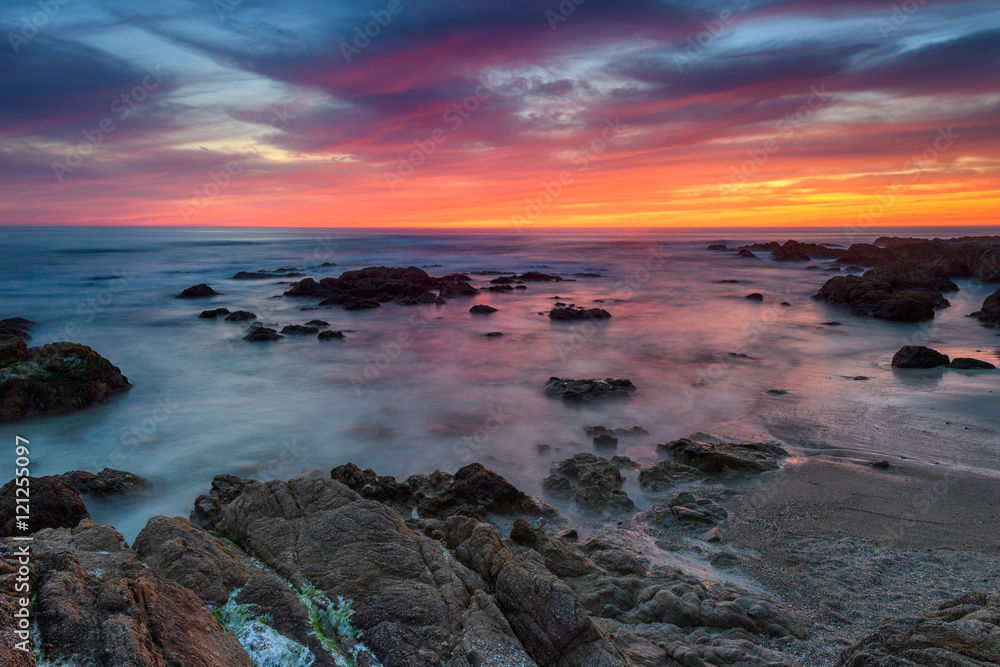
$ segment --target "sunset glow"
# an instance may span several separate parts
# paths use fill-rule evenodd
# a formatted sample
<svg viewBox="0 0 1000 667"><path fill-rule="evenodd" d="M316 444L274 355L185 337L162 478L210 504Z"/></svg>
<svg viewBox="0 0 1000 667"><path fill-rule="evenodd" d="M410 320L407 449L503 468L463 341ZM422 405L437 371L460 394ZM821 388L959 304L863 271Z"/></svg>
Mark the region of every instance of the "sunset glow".
<svg viewBox="0 0 1000 667"><path fill-rule="evenodd" d="M890 3L726 0L718 2L480 2L466 6L398 1L351 4L165 0L148 6L73 0L35 27L36 4L6 5L0 14L6 36L0 52L4 97L0 115L0 214L5 224L223 225L538 229L567 226L996 225L1000 183L1000 5L986 1Z"/></svg>

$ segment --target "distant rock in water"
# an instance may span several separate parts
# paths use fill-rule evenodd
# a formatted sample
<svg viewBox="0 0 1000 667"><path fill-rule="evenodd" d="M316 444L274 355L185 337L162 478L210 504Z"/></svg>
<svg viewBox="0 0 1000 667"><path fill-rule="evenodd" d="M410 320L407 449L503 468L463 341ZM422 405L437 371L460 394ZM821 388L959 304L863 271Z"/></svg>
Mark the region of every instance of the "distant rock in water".
<svg viewBox="0 0 1000 667"><path fill-rule="evenodd" d="M229 313L225 319L227 321L248 321L257 319L257 315L250 311L236 311Z"/></svg>
<svg viewBox="0 0 1000 667"><path fill-rule="evenodd" d="M607 311L600 308L585 308L568 306L570 307L557 307L552 309L548 315L550 319L567 321L584 320L600 320L609 319L613 316Z"/></svg>
<svg viewBox="0 0 1000 667"><path fill-rule="evenodd" d="M231 312L226 308L216 308L218 309L208 310L202 311L198 318L207 319L216 319L220 315L227 315Z"/></svg>
<svg viewBox="0 0 1000 667"><path fill-rule="evenodd" d="M479 304L472 306L468 311L473 314L490 314L498 311L497 309L489 305L483 304Z"/></svg>
<svg viewBox="0 0 1000 667"><path fill-rule="evenodd" d="M1000 323L1000 288L995 292L986 298L980 311L974 312L969 316L974 317L985 323Z"/></svg>
<svg viewBox="0 0 1000 667"><path fill-rule="evenodd" d="M38 348L28 348L20 337L8 334L0 337L0 422L16 422L31 418L67 413L104 401L110 396L130 388L130 384L119 368L87 346L68 342L51 343Z"/></svg>
<svg viewBox="0 0 1000 667"><path fill-rule="evenodd" d="M890 283L862 276L847 275L834 277L827 281L813 299L837 305L846 305L852 314L903 322L919 322L933 319L935 310L951 305L940 292L917 290L895 290Z"/></svg>
<svg viewBox="0 0 1000 667"><path fill-rule="evenodd" d="M711 244L707 246L707 250L714 251L727 251L730 249L724 244Z"/></svg>
<svg viewBox="0 0 1000 667"><path fill-rule="evenodd" d="M285 338L275 330L267 327L260 326L258 327L253 327L251 331L242 339L251 342L257 342L276 341Z"/></svg>
<svg viewBox="0 0 1000 667"><path fill-rule="evenodd" d="M747 248L743 248L738 251L737 256L743 258L757 258L757 255Z"/></svg>
<svg viewBox="0 0 1000 667"><path fill-rule="evenodd" d="M765 297L760 293L752 293L745 296L747 300L763 302Z"/></svg>
<svg viewBox="0 0 1000 667"><path fill-rule="evenodd" d="M553 376L546 383L544 390L546 396L562 398L569 401L579 401L584 402L608 398L626 398L636 391L636 387L631 380L610 378L603 380L590 379L582 380L561 379Z"/></svg>
<svg viewBox="0 0 1000 667"><path fill-rule="evenodd" d="M979 591L970 591L942 604L935 610L884 622L874 631L862 638L841 654L837 667L905 667L921 665L975 665L1000 664L1000 599Z"/></svg>
<svg viewBox="0 0 1000 667"><path fill-rule="evenodd" d="M0 320L0 338L7 336L13 336L25 341L31 339L30 332L32 326L35 322L20 317L17 317Z"/></svg>
<svg viewBox="0 0 1000 667"><path fill-rule="evenodd" d="M98 473L94 473L83 471L70 471L57 476L82 496L90 496L100 498L117 495L128 494L139 494L148 492L154 486L150 480L135 474L110 468L106 468Z"/></svg>
<svg viewBox="0 0 1000 667"><path fill-rule="evenodd" d="M947 366L947 368L965 370L993 370L997 367L994 364L984 361L972 358L960 357L952 360Z"/></svg>
<svg viewBox="0 0 1000 667"><path fill-rule="evenodd" d="M287 325L281 330L281 334L286 335L303 335L316 334L320 331L318 327L303 325Z"/></svg>
<svg viewBox="0 0 1000 667"><path fill-rule="evenodd" d="M249 272L241 271L231 277L231 279L238 280L258 280L278 278L284 278L303 277L306 275L291 268L289 269L280 269L275 273L271 273L264 271Z"/></svg>
<svg viewBox="0 0 1000 667"><path fill-rule="evenodd" d="M392 302L401 305L434 304L440 299L474 295L478 291L466 282L469 278L461 274L454 274L440 278L432 277L418 267L397 268L380 266L345 272L338 278L327 277L317 281L309 277L295 283L283 295L291 297L321 298L320 306L341 306L346 310L359 310L378 307L383 303Z"/></svg>
<svg viewBox="0 0 1000 667"><path fill-rule="evenodd" d="M778 469L778 460L787 456L787 451L776 445L765 443L709 443L683 438L675 441L657 446L658 451L668 453L680 462L704 472L713 473L757 473Z"/></svg>
<svg viewBox="0 0 1000 667"><path fill-rule="evenodd" d="M542 481L543 490L555 497L570 498L582 509L590 513L599 514L607 510L614 511L630 510L634 507L633 501L622 489L624 478L620 471L620 467L627 464L623 457L605 459L589 453L581 453L558 463L551 469L551 475Z"/></svg>
<svg viewBox="0 0 1000 667"><path fill-rule="evenodd" d="M930 348L923 346L912 346L908 345L902 347L893 357L891 364L894 367L905 369L928 369L947 365L950 361L948 356Z"/></svg>
<svg viewBox="0 0 1000 667"><path fill-rule="evenodd" d="M323 331L318 334L317 338L320 340L325 340L344 339L344 333L340 331Z"/></svg>
<svg viewBox="0 0 1000 667"><path fill-rule="evenodd" d="M180 299L197 298L201 298L219 295L220 294L207 284L203 283L187 288L175 297Z"/></svg>
<svg viewBox="0 0 1000 667"><path fill-rule="evenodd" d="M772 250L771 256L772 260L789 262L808 261L812 259L835 259L838 255L838 251L827 247L823 245L808 243L801 243L790 239L778 248Z"/></svg>
<svg viewBox="0 0 1000 667"><path fill-rule="evenodd" d="M896 290L920 290L938 292L958 291L958 286L946 276L942 270L933 266L917 265L903 261L895 261L880 265L864 273L862 277L870 281L887 283Z"/></svg>

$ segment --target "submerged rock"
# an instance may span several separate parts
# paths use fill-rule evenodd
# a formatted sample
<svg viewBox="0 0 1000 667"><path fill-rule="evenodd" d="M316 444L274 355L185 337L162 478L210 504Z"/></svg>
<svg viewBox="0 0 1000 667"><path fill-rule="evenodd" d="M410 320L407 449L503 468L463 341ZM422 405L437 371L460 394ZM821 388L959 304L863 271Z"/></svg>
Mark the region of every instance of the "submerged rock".
<svg viewBox="0 0 1000 667"><path fill-rule="evenodd" d="M751 250L745 248L741 248L737 253L738 257L743 258L758 258Z"/></svg>
<svg viewBox="0 0 1000 667"><path fill-rule="evenodd" d="M930 348L923 346L914 346L908 345L902 347L893 357L891 364L894 367L906 369L928 369L947 365L950 361L948 356Z"/></svg>
<svg viewBox="0 0 1000 667"><path fill-rule="evenodd" d="M104 401L110 396L128 389L132 386L119 368L87 346L68 342L50 343L39 348L28 348L21 342L8 338L0 348L3 359L0 363L0 422L16 422L31 418L60 414L78 410Z"/></svg>
<svg viewBox="0 0 1000 667"><path fill-rule="evenodd" d="M262 326L252 327L248 334L242 340L253 342L260 342L275 341L285 338L274 329Z"/></svg>
<svg viewBox="0 0 1000 667"><path fill-rule="evenodd" d="M339 340L345 338L343 331L323 331L318 334L317 338L320 340Z"/></svg>
<svg viewBox="0 0 1000 667"><path fill-rule="evenodd" d="M469 312L473 314L490 314L499 310L489 305L483 304L477 304L470 308Z"/></svg>
<svg viewBox="0 0 1000 667"><path fill-rule="evenodd" d="M888 621L844 651L837 663L838 667L908 667L920 665L983 665L1000 663L1000 600L978 591L971 591L944 603L937 610Z"/></svg>
<svg viewBox="0 0 1000 667"><path fill-rule="evenodd" d="M846 305L852 314L903 322L917 322L933 319L935 310L951 305L940 292L921 290L906 290L896 291L890 283L859 276L848 275L834 277L827 281L813 299L837 305Z"/></svg>
<svg viewBox="0 0 1000 667"><path fill-rule="evenodd" d="M220 308L202 311L199 316L199 318L206 319L216 319L220 315L226 315L230 314L229 309L222 307L224 308Z"/></svg>
<svg viewBox="0 0 1000 667"><path fill-rule="evenodd" d="M210 285L202 283L188 288L184 290L175 297L181 299L198 298L202 298L219 295Z"/></svg>
<svg viewBox="0 0 1000 667"><path fill-rule="evenodd" d="M287 325L281 330L281 334L286 335L306 335L319 333L319 328L314 326L302 325Z"/></svg>
<svg viewBox="0 0 1000 667"><path fill-rule="evenodd" d="M752 293L745 296L747 300L763 302L765 297L760 293Z"/></svg>
<svg viewBox="0 0 1000 667"><path fill-rule="evenodd" d="M585 380L579 380L563 379L553 376L546 383L544 390L546 396L562 398L569 401L585 402L595 400L609 398L626 398L636 391L636 386L628 379L608 378L604 380L589 379Z"/></svg>
<svg viewBox="0 0 1000 667"><path fill-rule="evenodd" d="M973 358L960 357L952 360L946 367L954 369L969 370L990 370L997 369L995 365L991 363Z"/></svg>
<svg viewBox="0 0 1000 667"><path fill-rule="evenodd" d="M256 314L250 311L241 310L229 313L225 319L227 321L245 321L256 320L257 318Z"/></svg>
<svg viewBox="0 0 1000 667"><path fill-rule="evenodd" d="M571 321L580 320L606 320L612 317L608 311L600 308L585 308L581 307L577 308L571 307L557 307L552 309L548 315L550 319L557 320Z"/></svg>

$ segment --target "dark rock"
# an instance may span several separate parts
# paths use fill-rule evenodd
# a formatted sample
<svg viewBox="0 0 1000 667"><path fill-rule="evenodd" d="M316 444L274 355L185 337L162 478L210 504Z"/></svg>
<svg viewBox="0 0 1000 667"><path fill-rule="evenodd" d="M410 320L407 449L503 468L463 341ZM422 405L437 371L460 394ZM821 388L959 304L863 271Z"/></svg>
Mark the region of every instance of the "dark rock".
<svg viewBox="0 0 1000 667"><path fill-rule="evenodd" d="M255 280L279 278L288 276L275 273L268 273L264 271L249 272L241 271L233 275L231 279L238 280Z"/></svg>
<svg viewBox="0 0 1000 667"><path fill-rule="evenodd" d="M217 308L217 309L201 311L199 318L208 319L216 319L220 315L227 315L231 312L226 308Z"/></svg>
<svg viewBox="0 0 1000 667"><path fill-rule="evenodd" d="M572 274L574 277L583 278L600 278L604 276L599 273L585 272L580 272Z"/></svg>
<svg viewBox="0 0 1000 667"><path fill-rule="evenodd" d="M889 620L845 650L837 663L837 667L907 667L919 665L977 665L1000 664L1000 601L980 591L970 591L941 605L938 609L913 616Z"/></svg>
<svg viewBox="0 0 1000 667"><path fill-rule="evenodd" d="M670 517L682 522L713 525L726 519L728 515L726 510L709 499L705 498L697 498L691 493L686 491L678 494L668 503L666 514ZM658 512L661 516L665 514L654 507L654 511Z"/></svg>
<svg viewBox="0 0 1000 667"><path fill-rule="evenodd" d="M460 468L449 485L442 492L418 502L418 510L422 516L436 516L445 517L457 514L469 516L481 516L485 513L505 515L514 514L541 515L546 513L538 503L509 483L501 476L476 463Z"/></svg>
<svg viewBox="0 0 1000 667"><path fill-rule="evenodd" d="M260 326L252 328L250 332L242 339L244 340L254 342L258 342L275 341L285 338L275 330L267 327Z"/></svg>
<svg viewBox="0 0 1000 667"><path fill-rule="evenodd" d="M478 294L478 290L467 282L447 282L440 287L439 296L446 299L463 296L474 296Z"/></svg>
<svg viewBox="0 0 1000 667"><path fill-rule="evenodd" d="M837 257L837 251L822 245L807 243L801 243L793 240L789 240L779 248L772 251L771 258L776 261L807 261L813 259L832 259Z"/></svg>
<svg viewBox="0 0 1000 667"><path fill-rule="evenodd" d="M504 336L502 332L489 332L484 335L487 337L500 337Z"/></svg>
<svg viewBox="0 0 1000 667"><path fill-rule="evenodd" d="M490 314L499 310L489 305L483 304L477 304L470 308L469 312L475 314Z"/></svg>
<svg viewBox="0 0 1000 667"><path fill-rule="evenodd" d="M151 481L143 477L127 472L106 468L97 474L84 471L69 471L57 477L81 495L101 498L114 495L129 494L139 494L148 492L153 486Z"/></svg>
<svg viewBox="0 0 1000 667"><path fill-rule="evenodd" d="M621 511L633 508L635 504L622 489L624 479L619 470L621 462L601 458L589 453L580 453L558 463L551 470L552 475L543 482L543 489L556 496L567 497L571 495L575 502L581 509L593 513L601 513L606 510Z"/></svg>
<svg viewBox="0 0 1000 667"><path fill-rule="evenodd" d="M669 452L676 460L705 472L714 473L757 473L777 469L779 459L787 456L787 452L776 445L765 443L705 443L684 438L669 443L658 445L656 450Z"/></svg>
<svg viewBox="0 0 1000 667"><path fill-rule="evenodd" d="M981 309L971 314L970 317L975 317L985 323L1000 323L1000 288L995 292L986 298Z"/></svg>
<svg viewBox="0 0 1000 667"><path fill-rule="evenodd" d="M601 434L594 437L593 440L594 445L600 447L617 447L618 443L618 439L616 436L609 434Z"/></svg>
<svg viewBox="0 0 1000 667"><path fill-rule="evenodd" d="M245 321L254 320L258 318L253 312L240 310L242 311L236 311L229 313L225 319L227 321Z"/></svg>
<svg viewBox="0 0 1000 667"><path fill-rule="evenodd" d="M908 345L902 347L894 356L891 363L893 367L908 369L928 369L947 365L950 361L948 356L930 348L923 346L914 346Z"/></svg>
<svg viewBox="0 0 1000 667"><path fill-rule="evenodd" d="M8 336L12 336L26 341L31 339L29 333L35 322L26 319L21 317L14 317L0 320L0 337Z"/></svg>
<svg viewBox="0 0 1000 667"><path fill-rule="evenodd" d="M931 266L915 265L906 261L896 261L882 264L864 273L862 277L872 282L887 283L895 290L920 290L937 292L958 291L958 286L946 276L941 269Z"/></svg>
<svg viewBox="0 0 1000 667"><path fill-rule="evenodd" d="M724 244L710 244L706 249L713 251L727 251L730 249Z"/></svg>
<svg viewBox="0 0 1000 667"><path fill-rule="evenodd" d="M781 302L780 305L782 307L791 307L792 305L791 303L787 302Z"/></svg>
<svg viewBox="0 0 1000 667"><path fill-rule="evenodd" d="M992 370L996 368L994 364L984 361L972 358L959 357L952 360L947 366L949 368L967 370Z"/></svg>
<svg viewBox="0 0 1000 667"><path fill-rule="evenodd" d="M860 270L861 266L872 266L882 262L891 261L896 258L895 254L891 251L876 245L860 243L850 245L846 252L841 252L837 260L838 263L851 265L861 265L859 266L849 266L847 270L852 271Z"/></svg>
<svg viewBox="0 0 1000 667"><path fill-rule="evenodd" d="M545 385L544 392L546 396L562 398L571 401L588 401L607 398L626 398L636 391L636 387L629 379L622 379L608 378L604 380L589 379L585 380L578 380L562 379L554 376L549 378Z"/></svg>
<svg viewBox="0 0 1000 667"><path fill-rule="evenodd" d="M9 335L0 335L0 368L23 362L27 360L29 355L29 349L24 341L19 336Z"/></svg>
<svg viewBox="0 0 1000 667"><path fill-rule="evenodd" d="M87 346L68 342L51 343L39 348L24 349L8 338L4 353L8 360L0 366L0 422L16 422L31 418L71 412L104 401L110 396L130 388L131 384L118 368Z"/></svg>
<svg viewBox="0 0 1000 667"><path fill-rule="evenodd" d="M673 460L659 462L641 470L638 477L639 486L655 491L659 491L666 487L674 486L679 483L688 482L704 478L704 474L696 468Z"/></svg>
<svg viewBox="0 0 1000 667"><path fill-rule="evenodd" d="M190 287L182 291L176 298L181 298L185 299L192 298L201 298L219 295L220 293L217 292L207 284L201 284Z"/></svg>
<svg viewBox="0 0 1000 667"><path fill-rule="evenodd" d="M281 334L286 335L307 335L319 333L319 328L317 327L305 325L287 325L281 330Z"/></svg>
<svg viewBox="0 0 1000 667"><path fill-rule="evenodd" d="M827 281L813 299L839 305L846 305L852 314L905 322L917 322L933 319L935 310L951 305L939 292L912 290L896 291L889 283L870 280L864 277L849 275L834 277Z"/></svg>
<svg viewBox="0 0 1000 667"><path fill-rule="evenodd" d="M284 296L321 298L320 306L337 305L349 310L355 310L378 307L381 303L394 302L400 305L433 304L439 296L430 291L450 284L449 291L463 290L455 285L454 281L434 278L418 267L396 268L380 266L345 272L338 278L327 277L317 281L307 278L292 285Z"/></svg>
<svg viewBox="0 0 1000 667"><path fill-rule="evenodd" d="M381 306L380 302L375 299L357 298L350 298L338 304L332 303L330 299L325 300L319 305L342 305L343 309L348 311L357 310L373 309Z"/></svg>
<svg viewBox="0 0 1000 667"><path fill-rule="evenodd" d="M744 248L738 251L737 256L743 258L757 258L757 255L748 249Z"/></svg>
<svg viewBox="0 0 1000 667"><path fill-rule="evenodd" d="M590 308L558 307L552 309L548 315L550 319L557 320L571 321L580 320L599 320L610 319L611 315L608 311L598 308Z"/></svg>
<svg viewBox="0 0 1000 667"><path fill-rule="evenodd" d="M871 467L879 469L887 469L891 466L888 461L884 459L880 459L872 462Z"/></svg>
<svg viewBox="0 0 1000 667"><path fill-rule="evenodd" d="M483 291L496 292L513 292L514 287L510 285L501 284L499 285L492 285L488 287L483 288Z"/></svg>
<svg viewBox="0 0 1000 667"><path fill-rule="evenodd" d="M90 517L85 505L77 492L68 484L57 477L20 477L10 481L0 488L0 537L26 536L46 528L74 527L82 520ZM27 488L29 502L28 505L27 530L20 529L17 522L23 519L23 505L16 499L26 497L18 492ZM16 510L20 504L22 511Z"/></svg>
<svg viewBox="0 0 1000 667"><path fill-rule="evenodd" d="M764 296L760 293L752 293L744 297L748 300L758 301L760 302L764 301Z"/></svg>
<svg viewBox="0 0 1000 667"><path fill-rule="evenodd" d="M534 271L530 271L513 277L515 280L529 282L561 282L565 280L561 277L553 274L547 274Z"/></svg>
<svg viewBox="0 0 1000 667"><path fill-rule="evenodd" d="M319 319L314 319L306 322L306 326L321 327L325 327L329 326L329 322Z"/></svg>
<svg viewBox="0 0 1000 667"><path fill-rule="evenodd" d="M323 331L318 334L317 338L320 340L325 340L344 339L344 333L341 331Z"/></svg>

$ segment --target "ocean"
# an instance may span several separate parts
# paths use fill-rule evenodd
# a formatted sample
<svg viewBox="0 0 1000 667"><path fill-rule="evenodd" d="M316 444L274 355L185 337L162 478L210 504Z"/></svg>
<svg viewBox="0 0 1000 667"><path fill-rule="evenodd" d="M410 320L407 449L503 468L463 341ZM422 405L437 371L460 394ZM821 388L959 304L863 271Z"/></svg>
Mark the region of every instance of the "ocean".
<svg viewBox="0 0 1000 667"><path fill-rule="evenodd" d="M957 280L961 289L931 323L908 325L861 318L809 299L831 275L826 261L780 263L706 250L708 243L742 244L759 241L870 242L880 234L927 237L997 232L971 229L871 229L583 231L520 234L288 229L60 228L6 227L0 235L4 292L0 317L23 316L37 322L30 345L70 339L90 346L118 366L135 387L105 403L73 414L0 426L3 443L22 435L31 442L33 476L112 467L147 476L156 486L148 496L87 503L96 521L113 524L131 540L152 514L187 516L197 495L206 492L214 475L224 473L259 479L285 478L350 462L399 478L479 461L530 493L541 495L541 481L554 461L594 448L584 426L644 427L649 437L622 437L615 452L645 464L658 459L654 445L699 432L739 432L782 440L802 455L879 453L880 429L913 430L907 455L919 461L945 462L989 473L1000 471L996 401L999 374L933 371L899 374L888 367L893 353L903 344L928 344L954 356L974 356L996 362L1000 337L968 317L997 286ZM281 297L288 285L275 280L232 281L235 272L295 267L316 278L377 265L421 267L431 274L542 271L574 279L556 283L530 283L526 290L452 299L444 305L396 306L349 312L335 307L307 310L316 300ZM290 336L273 343L243 342L246 324L197 318L201 309L221 307L254 311L262 322L284 326L321 318L346 334L342 342ZM576 406L542 395L548 377L631 379L639 389L629 399ZM546 315L556 301L609 310L607 322L553 322ZM178 301L175 294L206 281L224 296ZM964 425L948 438L919 436L937 418ZM499 309L486 317L468 313L476 302ZM484 287L494 275L479 274L472 283ZM816 427L804 432L793 424L812 420ZM745 299L751 291L765 295L762 303ZM14 454L4 466L13 476Z"/></svg>

